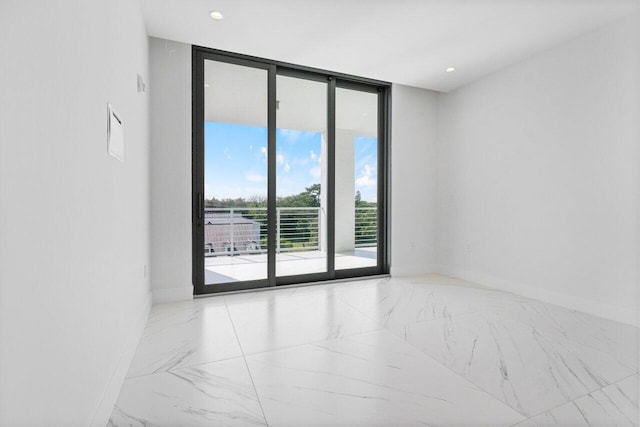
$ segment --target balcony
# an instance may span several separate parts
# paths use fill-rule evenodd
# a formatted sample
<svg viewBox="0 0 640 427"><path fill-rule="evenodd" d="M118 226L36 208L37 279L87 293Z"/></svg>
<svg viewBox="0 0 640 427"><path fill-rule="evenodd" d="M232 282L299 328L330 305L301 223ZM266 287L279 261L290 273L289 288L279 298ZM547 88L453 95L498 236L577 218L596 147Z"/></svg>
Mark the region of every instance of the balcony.
<svg viewBox="0 0 640 427"><path fill-rule="evenodd" d="M205 208L205 283L225 283L239 281L265 279L267 269L267 208ZM326 225L323 209L319 207L277 207L276 212L276 275L281 276L322 272L326 271L326 251L327 243L323 229ZM352 247L336 248L335 269L346 269L376 266L377 260L377 207L355 207L353 220L354 226Z"/></svg>

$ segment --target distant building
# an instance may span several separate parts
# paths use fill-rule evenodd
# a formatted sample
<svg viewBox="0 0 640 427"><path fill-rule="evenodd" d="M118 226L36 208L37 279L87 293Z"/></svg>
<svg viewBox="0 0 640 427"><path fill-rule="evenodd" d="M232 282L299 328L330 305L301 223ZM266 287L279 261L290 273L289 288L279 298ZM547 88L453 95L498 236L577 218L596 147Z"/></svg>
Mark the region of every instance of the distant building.
<svg viewBox="0 0 640 427"><path fill-rule="evenodd" d="M205 212L205 221L204 246L205 256L211 256L215 254L242 252L254 253L261 251L260 240L260 222L244 217L238 213L231 214L227 212L223 213L219 212Z"/></svg>

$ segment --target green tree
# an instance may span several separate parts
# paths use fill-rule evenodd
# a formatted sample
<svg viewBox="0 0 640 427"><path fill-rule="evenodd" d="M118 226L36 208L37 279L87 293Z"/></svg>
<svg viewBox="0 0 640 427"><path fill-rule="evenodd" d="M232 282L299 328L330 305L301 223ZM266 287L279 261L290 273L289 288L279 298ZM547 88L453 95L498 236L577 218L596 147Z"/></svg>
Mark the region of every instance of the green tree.
<svg viewBox="0 0 640 427"><path fill-rule="evenodd" d="M298 194L277 198L277 207L320 207L320 184L314 184L309 187L306 187L304 191Z"/></svg>
<svg viewBox="0 0 640 427"><path fill-rule="evenodd" d="M369 245L373 245L377 240L377 209L370 209L377 207L377 203L373 202L363 201L360 191L356 191L354 199L356 209L355 212L355 236L356 244ZM361 209L363 208L370 208L368 209Z"/></svg>

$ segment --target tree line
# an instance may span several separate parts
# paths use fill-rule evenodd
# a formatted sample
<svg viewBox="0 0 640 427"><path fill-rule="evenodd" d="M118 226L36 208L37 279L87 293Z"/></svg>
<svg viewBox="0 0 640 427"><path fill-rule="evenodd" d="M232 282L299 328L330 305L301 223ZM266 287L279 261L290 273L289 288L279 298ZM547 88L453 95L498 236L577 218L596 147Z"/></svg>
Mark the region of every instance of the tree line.
<svg viewBox="0 0 640 427"><path fill-rule="evenodd" d="M276 198L276 206L281 207L320 207L321 184L317 183L306 187L304 191L297 194L283 197ZM205 207L210 208L267 208L267 201L266 197L260 196L254 196L246 199L241 197L237 198L218 199L214 197L205 200ZM374 202L363 201L360 191L356 191L354 202L356 207L374 207L378 205Z"/></svg>
<svg viewBox="0 0 640 427"><path fill-rule="evenodd" d="M281 235L280 248L295 248L318 247L318 224L316 219L297 215L293 213L284 211L280 216L281 223L286 225L287 230L295 230L295 239L288 239L286 235ZM246 208L241 212L242 216L252 219L261 223L261 245L266 248L266 214L262 208L267 208L267 197L254 196L249 198L236 198L218 199L214 197L205 200L205 208ZM307 187L303 191L297 194L277 198L276 207L320 207L321 185L317 183ZM368 242L377 235L377 216L370 211L355 210L355 236L356 242ZM378 203L363 201L360 191L357 191L354 197L354 207L376 207Z"/></svg>

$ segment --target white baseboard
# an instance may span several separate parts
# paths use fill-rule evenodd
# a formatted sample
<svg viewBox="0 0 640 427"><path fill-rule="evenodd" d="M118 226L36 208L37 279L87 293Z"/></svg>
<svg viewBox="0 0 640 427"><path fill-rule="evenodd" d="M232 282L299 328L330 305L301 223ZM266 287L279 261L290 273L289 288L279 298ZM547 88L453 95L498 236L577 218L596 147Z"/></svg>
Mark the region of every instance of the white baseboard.
<svg viewBox="0 0 640 427"><path fill-rule="evenodd" d="M139 314L132 324L120 350L120 356L101 400L89 426L99 427L103 427L107 425L130 365L136 350L139 341L148 320L152 304L152 295L149 291L141 303L139 310Z"/></svg>
<svg viewBox="0 0 640 427"><path fill-rule="evenodd" d="M637 310L619 307L583 298L573 295L569 295L547 290L485 274L453 267L440 265L435 267L438 272L446 275L476 283L491 288L516 294L549 303L565 307L615 321L635 326L638 326L638 318L639 314Z"/></svg>
<svg viewBox="0 0 640 427"><path fill-rule="evenodd" d="M188 287L180 287L161 289L153 289L153 304L167 303L180 301L189 300L193 299L193 288L190 284Z"/></svg>
<svg viewBox="0 0 640 427"><path fill-rule="evenodd" d="M391 265L390 270L391 276L396 277L418 276L426 274L435 273L439 272L438 270L438 266L426 264L427 265L398 265L400 266Z"/></svg>

